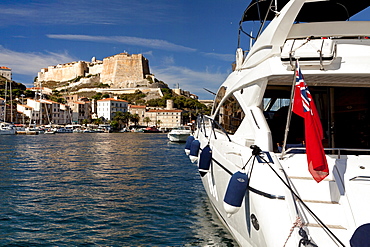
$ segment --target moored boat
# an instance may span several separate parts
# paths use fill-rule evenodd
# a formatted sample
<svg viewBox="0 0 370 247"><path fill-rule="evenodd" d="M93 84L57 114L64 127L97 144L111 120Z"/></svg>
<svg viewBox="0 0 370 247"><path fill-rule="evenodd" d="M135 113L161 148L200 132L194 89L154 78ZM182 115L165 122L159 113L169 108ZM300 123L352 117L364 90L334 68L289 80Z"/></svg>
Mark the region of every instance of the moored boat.
<svg viewBox="0 0 370 247"><path fill-rule="evenodd" d="M241 36L237 51L234 69L218 90L211 115L198 117L193 144L186 147L193 161L198 163L200 176L211 203L221 220L241 246L366 246L370 241L370 212L367 207L370 202L370 129L368 124L370 117L370 38L370 21L347 21L350 17L370 6L368 1L339 0L335 1L290 0L263 1L257 0L251 3L244 13L241 22L240 34L245 34L254 41L248 52L243 52ZM261 29L254 37L242 29L243 22L261 20Z"/></svg>
<svg viewBox="0 0 370 247"><path fill-rule="evenodd" d="M143 129L143 132L146 133L158 133L161 131L154 126L149 126L151 127L147 127Z"/></svg>
<svg viewBox="0 0 370 247"><path fill-rule="evenodd" d="M191 135L191 130L190 126L180 126L172 129L167 135L170 141L175 142L186 142L187 138Z"/></svg>
<svg viewBox="0 0 370 247"><path fill-rule="evenodd" d="M0 135L13 135L17 132L16 131L13 124L12 124L5 122L1 122L0 125Z"/></svg>

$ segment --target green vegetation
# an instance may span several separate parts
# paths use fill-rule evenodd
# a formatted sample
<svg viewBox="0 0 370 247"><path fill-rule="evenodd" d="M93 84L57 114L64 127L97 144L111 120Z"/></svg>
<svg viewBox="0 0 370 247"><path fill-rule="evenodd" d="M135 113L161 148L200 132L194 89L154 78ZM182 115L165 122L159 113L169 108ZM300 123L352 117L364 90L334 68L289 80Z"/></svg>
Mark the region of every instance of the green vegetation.
<svg viewBox="0 0 370 247"><path fill-rule="evenodd" d="M100 85L99 83L97 87L100 88L110 88L110 86L111 85L107 84L100 83Z"/></svg>
<svg viewBox="0 0 370 247"><path fill-rule="evenodd" d="M142 99L146 97L146 95L142 91L138 90L136 90L134 94L123 94L119 96L120 99L125 100L129 102L129 104L135 104L137 105L146 103L144 102L146 101Z"/></svg>
<svg viewBox="0 0 370 247"><path fill-rule="evenodd" d="M178 109L182 109L186 111L188 111L184 113L185 118L188 118L188 120L194 119L198 114L210 114L211 108L210 108L205 105L201 103L196 99L178 95L172 92L172 90L167 88L164 88L160 90L162 90L163 96L162 98L158 98L150 100L149 99L146 103L147 105L153 107L166 107L166 100L171 99L169 100L173 100L174 106L174 108Z"/></svg>

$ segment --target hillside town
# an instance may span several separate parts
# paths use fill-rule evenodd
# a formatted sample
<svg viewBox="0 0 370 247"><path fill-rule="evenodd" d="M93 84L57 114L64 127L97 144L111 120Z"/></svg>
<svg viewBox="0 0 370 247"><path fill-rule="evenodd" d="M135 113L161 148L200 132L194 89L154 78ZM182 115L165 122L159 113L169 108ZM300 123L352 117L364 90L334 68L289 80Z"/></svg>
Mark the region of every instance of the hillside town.
<svg viewBox="0 0 370 247"><path fill-rule="evenodd" d="M131 126L155 126L164 130L190 123L197 113L209 110L209 106L199 102L197 96L179 88L170 89L166 83L157 80L154 75L150 73L149 62L142 54L135 54L122 53L105 58L101 61L94 58L89 62L79 61L42 68L35 79L33 87L27 88L12 81L12 70L4 66L0 67L0 80L4 81L0 98L0 121L15 124L15 126L45 126L52 127L79 126L108 125L117 130L127 129Z"/></svg>

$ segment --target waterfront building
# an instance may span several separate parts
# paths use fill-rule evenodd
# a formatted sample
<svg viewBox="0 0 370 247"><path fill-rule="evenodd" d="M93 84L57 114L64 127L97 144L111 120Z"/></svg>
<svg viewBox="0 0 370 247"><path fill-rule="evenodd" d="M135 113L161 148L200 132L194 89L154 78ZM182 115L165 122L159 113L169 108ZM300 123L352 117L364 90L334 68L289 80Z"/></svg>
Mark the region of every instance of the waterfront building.
<svg viewBox="0 0 370 247"><path fill-rule="evenodd" d="M144 125L144 121L143 121L145 117L146 107L147 106L130 105L129 104L129 108L128 110L132 115L136 114L138 115L140 119L139 120L138 125Z"/></svg>
<svg viewBox="0 0 370 247"><path fill-rule="evenodd" d="M102 117L106 120L112 120L115 115L116 112L120 112L125 113L123 112L128 112L128 101L115 98L105 98L107 99L98 100L97 103L97 115L99 118Z"/></svg>
<svg viewBox="0 0 370 247"><path fill-rule="evenodd" d="M56 102L49 100L42 99L40 100L31 99L27 99L27 104L25 105L17 104L17 112L24 114L26 118L29 118L32 124L37 124L44 125L52 123L53 124L59 124L63 125L71 123L71 118L72 114L69 106Z"/></svg>
<svg viewBox="0 0 370 247"><path fill-rule="evenodd" d="M152 121L148 124L151 125L156 125L157 127L166 128L173 128L177 126L182 125L182 110L172 109L160 109L158 110L150 110L145 113L145 117L147 117Z"/></svg>
<svg viewBox="0 0 370 247"><path fill-rule="evenodd" d="M84 119L91 120L91 104L90 102L80 101L72 101L67 103L70 107L72 112L72 122L81 124Z"/></svg>

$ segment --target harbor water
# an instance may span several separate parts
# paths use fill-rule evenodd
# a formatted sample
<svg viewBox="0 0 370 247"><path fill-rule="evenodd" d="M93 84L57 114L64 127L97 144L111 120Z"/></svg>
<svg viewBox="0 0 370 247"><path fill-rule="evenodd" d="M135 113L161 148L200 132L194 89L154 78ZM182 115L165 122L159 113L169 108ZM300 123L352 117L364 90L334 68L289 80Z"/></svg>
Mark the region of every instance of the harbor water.
<svg viewBox="0 0 370 247"><path fill-rule="evenodd" d="M165 134L127 133L100 133L84 134L73 133L67 134L28 136L0 136L0 246L238 246L219 220L210 205L198 175L197 167L188 160L183 150L185 144L169 142Z"/></svg>

